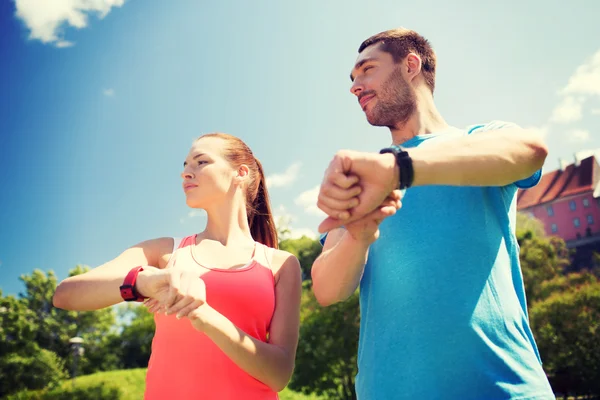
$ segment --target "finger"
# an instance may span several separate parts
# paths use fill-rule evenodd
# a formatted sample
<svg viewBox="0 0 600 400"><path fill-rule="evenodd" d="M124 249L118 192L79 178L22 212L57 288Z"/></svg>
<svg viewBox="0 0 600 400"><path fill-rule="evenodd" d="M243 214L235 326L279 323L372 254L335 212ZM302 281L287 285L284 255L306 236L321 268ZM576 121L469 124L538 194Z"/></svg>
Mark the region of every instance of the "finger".
<svg viewBox="0 0 600 400"><path fill-rule="evenodd" d="M180 277L181 273L177 271L169 273L169 290L164 302L162 305L167 309L176 302L177 297L180 293Z"/></svg>
<svg viewBox="0 0 600 400"><path fill-rule="evenodd" d="M347 189L357 184L359 180L358 176L354 175L348 175L340 171L332 171L328 177L327 182L339 187L343 189Z"/></svg>
<svg viewBox="0 0 600 400"><path fill-rule="evenodd" d="M394 200L401 200L403 196L403 191L398 189L395 189L389 194L388 198Z"/></svg>
<svg viewBox="0 0 600 400"><path fill-rule="evenodd" d="M186 273L182 272L181 274L177 274L179 277L179 295L174 303L167 307L166 308L166 314L168 315L176 313L181 307L185 306L194 299L189 292L190 280Z"/></svg>
<svg viewBox="0 0 600 400"><path fill-rule="evenodd" d="M343 188L331 183L325 183L320 186L319 196L324 195L325 197L332 198L338 200L348 200L358 196L362 192L362 188L360 185L356 184L348 188Z"/></svg>
<svg viewBox="0 0 600 400"><path fill-rule="evenodd" d="M147 307L148 311L152 313L156 312L159 306L158 302L154 299L150 299L146 301L145 300L144 305Z"/></svg>
<svg viewBox="0 0 600 400"><path fill-rule="evenodd" d="M166 314L170 315L178 313L181 309L185 308L191 304L195 302L195 298L186 296L179 301L175 304L168 308Z"/></svg>
<svg viewBox="0 0 600 400"><path fill-rule="evenodd" d="M385 206L383 207L382 207L376 211L375 219L381 219L389 217L396 214L397 208L394 206Z"/></svg>
<svg viewBox="0 0 600 400"><path fill-rule="evenodd" d="M320 233L325 233L330 231L336 228L338 228L345 224L343 220L342 220L330 217L328 217L320 223L318 227L319 234Z"/></svg>
<svg viewBox="0 0 600 400"><path fill-rule="evenodd" d="M402 204L400 200L387 199L379 206L382 207L393 207L396 209L402 208L401 207Z"/></svg>
<svg viewBox="0 0 600 400"><path fill-rule="evenodd" d="M350 212L347 210L341 210L332 208L326 205L321 202L317 202L317 207L327 214L330 217L337 220L343 221L347 220L350 216ZM341 221L340 225L343 223Z"/></svg>
<svg viewBox="0 0 600 400"><path fill-rule="evenodd" d="M177 313L176 318L179 319L187 316L193 311L204 304L204 301L200 300L196 300L187 306L183 308Z"/></svg>
<svg viewBox="0 0 600 400"><path fill-rule="evenodd" d="M356 197L345 200L341 200L327 196L321 193L318 198L317 205L320 209L322 206L340 212L347 211L355 207L359 204L359 200Z"/></svg>
<svg viewBox="0 0 600 400"><path fill-rule="evenodd" d="M151 308L149 307L154 306L158 304L158 301L156 299L152 298L147 298L143 303L146 307Z"/></svg>

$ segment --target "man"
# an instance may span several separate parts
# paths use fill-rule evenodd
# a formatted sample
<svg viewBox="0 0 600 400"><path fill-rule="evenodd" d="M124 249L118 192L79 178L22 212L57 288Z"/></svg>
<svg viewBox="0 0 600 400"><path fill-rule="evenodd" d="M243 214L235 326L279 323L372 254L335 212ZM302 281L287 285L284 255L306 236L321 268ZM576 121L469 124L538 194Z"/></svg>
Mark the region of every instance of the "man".
<svg viewBox="0 0 600 400"><path fill-rule="evenodd" d="M463 130L448 126L433 102L436 57L428 41L414 31L400 29L383 32L368 39L360 47L357 61L351 73L352 91L371 125L389 127L394 146L378 154L342 151L333 158L321 185L318 206L330 216L320 226L320 232L329 231L322 253L312 267L313 286L316 297L323 306L344 300L360 286L361 321L356 386L359 399L555 399L544 372L529 324L515 232L517 187L531 187L539 181L547 150L540 136L511 124L496 121ZM402 208L396 213L400 205L396 188L407 189L402 199Z"/></svg>

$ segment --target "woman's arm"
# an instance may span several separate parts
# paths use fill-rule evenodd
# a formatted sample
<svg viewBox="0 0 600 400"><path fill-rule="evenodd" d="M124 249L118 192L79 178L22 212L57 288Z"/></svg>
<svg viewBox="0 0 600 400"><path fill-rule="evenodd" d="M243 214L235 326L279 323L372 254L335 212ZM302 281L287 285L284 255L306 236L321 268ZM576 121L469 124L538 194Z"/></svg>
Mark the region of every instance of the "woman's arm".
<svg viewBox="0 0 600 400"><path fill-rule="evenodd" d="M229 358L250 375L262 382L277 392L283 390L289 382L293 372L299 333L301 286L302 282L299 261L292 255L282 251L276 251L273 260L273 267L280 266L275 275L276 282L275 291L275 311L271 322L268 343L263 342L247 334L236 326L226 317L205 303L192 311L187 315L196 329L205 333Z"/></svg>
<svg viewBox="0 0 600 400"><path fill-rule="evenodd" d="M122 302L119 288L128 272L136 266L152 266L164 268L173 248L173 238L160 238L143 242L131 247L114 259L85 273L67 278L57 286L53 299L54 307L70 310L81 311L89 311L104 308Z"/></svg>

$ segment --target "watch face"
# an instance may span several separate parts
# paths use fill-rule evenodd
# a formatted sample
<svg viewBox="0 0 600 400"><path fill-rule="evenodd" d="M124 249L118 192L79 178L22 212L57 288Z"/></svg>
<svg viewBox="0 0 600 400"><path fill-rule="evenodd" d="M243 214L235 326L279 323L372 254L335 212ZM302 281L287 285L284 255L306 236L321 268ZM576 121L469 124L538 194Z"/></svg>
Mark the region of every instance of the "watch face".
<svg viewBox="0 0 600 400"><path fill-rule="evenodd" d="M133 292L133 288L129 285L125 286L121 286L120 291L121 295L124 300L129 301L136 300L137 297L135 296Z"/></svg>

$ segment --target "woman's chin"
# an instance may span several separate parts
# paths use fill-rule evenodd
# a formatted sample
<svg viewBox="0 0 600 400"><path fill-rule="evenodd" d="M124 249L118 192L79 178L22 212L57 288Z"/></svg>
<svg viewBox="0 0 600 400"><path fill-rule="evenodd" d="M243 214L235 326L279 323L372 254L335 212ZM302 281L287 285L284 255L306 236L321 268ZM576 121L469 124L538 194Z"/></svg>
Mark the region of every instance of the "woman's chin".
<svg viewBox="0 0 600 400"><path fill-rule="evenodd" d="M204 208L201 203L196 199L194 199L189 197L187 198L186 199L186 205L191 208L196 209L200 209Z"/></svg>

